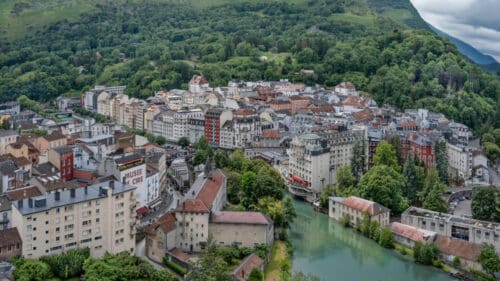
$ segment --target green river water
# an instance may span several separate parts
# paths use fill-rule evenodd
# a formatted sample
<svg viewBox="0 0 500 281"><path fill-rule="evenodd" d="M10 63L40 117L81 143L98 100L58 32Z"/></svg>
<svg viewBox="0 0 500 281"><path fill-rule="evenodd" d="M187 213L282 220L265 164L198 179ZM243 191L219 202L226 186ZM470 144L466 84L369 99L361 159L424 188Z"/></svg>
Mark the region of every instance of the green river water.
<svg viewBox="0 0 500 281"><path fill-rule="evenodd" d="M291 228L290 235L294 250L293 261L293 272L301 271L305 273L311 273L321 278L322 281L407 281L451 281L456 279L433 267L418 265L395 252L381 247L371 240L357 233L351 229L344 227L330 219L327 215L315 212L309 204L298 200L293 200L298 215Z"/></svg>

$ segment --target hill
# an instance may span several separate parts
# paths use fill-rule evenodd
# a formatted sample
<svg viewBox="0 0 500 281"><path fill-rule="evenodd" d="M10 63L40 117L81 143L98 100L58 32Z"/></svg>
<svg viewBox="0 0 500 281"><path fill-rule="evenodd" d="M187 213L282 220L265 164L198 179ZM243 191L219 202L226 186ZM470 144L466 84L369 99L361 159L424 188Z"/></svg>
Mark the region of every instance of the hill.
<svg viewBox="0 0 500 281"><path fill-rule="evenodd" d="M456 46L460 53L467 57L476 64L484 66L498 64L498 62L492 56L484 54L473 47L469 44L448 34L429 24L429 26L435 33L444 38L448 39Z"/></svg>
<svg viewBox="0 0 500 281"><path fill-rule="evenodd" d="M5 40L0 40L0 100L7 100L24 95L36 100L47 101L63 94L79 93L97 83L111 85L126 84L129 96L146 97L161 89L184 88L193 74L202 72L213 85L226 85L229 79L272 80L284 78L299 82L332 86L344 80L350 80L360 89L370 93L380 104L389 103L402 108L421 106L443 113L478 130L500 121L495 115L499 110L500 82L497 77L483 71L462 56L454 45L430 32L407 0L346 0L342 1L322 0L156 0L152 1L142 0L90 1L62 0L30 1L1 1L2 20L18 26L19 34L11 35L10 27L6 27ZM316 74L305 77L299 75L301 69L312 69ZM263 54L268 60L263 62L256 59Z"/></svg>

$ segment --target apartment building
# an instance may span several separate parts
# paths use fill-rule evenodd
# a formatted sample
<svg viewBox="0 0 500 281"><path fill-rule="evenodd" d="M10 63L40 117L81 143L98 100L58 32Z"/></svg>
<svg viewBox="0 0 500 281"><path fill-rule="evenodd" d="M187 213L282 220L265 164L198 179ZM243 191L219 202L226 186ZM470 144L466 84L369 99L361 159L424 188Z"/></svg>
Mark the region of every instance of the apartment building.
<svg viewBox="0 0 500 281"><path fill-rule="evenodd" d="M371 221L376 221L383 227L389 225L390 214L390 210L378 203L354 196L351 196L346 198L340 197L329 197L329 217L337 221L339 221L345 217L349 218L350 225L356 227L360 225L366 213L369 214Z"/></svg>
<svg viewBox="0 0 500 281"><path fill-rule="evenodd" d="M465 217L457 216L445 213L441 213L415 207L410 207L401 215L401 222L419 228L436 232L438 235L465 240L477 244L481 244L486 243L494 245L497 252L500 252L500 225L492 222L480 221Z"/></svg>
<svg viewBox="0 0 500 281"><path fill-rule="evenodd" d="M465 179L470 178L472 175L473 161L472 148L456 142L446 142L446 150L448 158L448 165L449 171L452 175L456 175Z"/></svg>
<svg viewBox="0 0 500 281"><path fill-rule="evenodd" d="M39 196L26 199L21 199L12 204L12 225L17 228L23 242L22 249L22 256L28 258L38 258L42 256L59 253L76 248L88 247L93 257L98 257L107 252L114 254L122 252L134 253L135 245L135 227L136 223L135 202L135 187L116 181L109 181L80 188L63 191L57 191Z"/></svg>
<svg viewBox="0 0 500 281"><path fill-rule="evenodd" d="M74 160L73 147L65 145L48 150L48 158L49 162L53 165L59 170L61 179L65 181L69 181L73 178Z"/></svg>
<svg viewBox="0 0 500 281"><path fill-rule="evenodd" d="M9 144L15 143L16 142L19 135L18 134L15 130L0 130L0 155L2 155L6 153L6 146Z"/></svg>
<svg viewBox="0 0 500 281"><path fill-rule="evenodd" d="M317 134L304 134L293 138L289 152L289 175L288 188L291 193L297 196L313 199L318 196L325 185L330 184L330 152L326 142L321 139Z"/></svg>

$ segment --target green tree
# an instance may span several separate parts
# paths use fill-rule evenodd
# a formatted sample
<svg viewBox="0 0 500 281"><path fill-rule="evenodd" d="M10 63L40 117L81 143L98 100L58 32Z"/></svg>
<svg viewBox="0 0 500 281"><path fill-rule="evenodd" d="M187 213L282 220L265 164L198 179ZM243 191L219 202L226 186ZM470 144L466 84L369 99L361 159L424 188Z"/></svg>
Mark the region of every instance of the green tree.
<svg viewBox="0 0 500 281"><path fill-rule="evenodd" d="M428 171L426 176L425 177L422 190L418 195L422 203L423 202L424 202L429 194L434 190L439 194L443 193L445 191L445 187L441 181L440 180L437 171L434 167L428 169Z"/></svg>
<svg viewBox="0 0 500 281"><path fill-rule="evenodd" d="M471 205L472 215L474 219L489 221L500 222L500 203L498 199L499 193L496 187L490 186L492 187L483 187L474 189L473 194Z"/></svg>
<svg viewBox="0 0 500 281"><path fill-rule="evenodd" d="M439 249L434 243L424 244L420 242L416 242L414 245L413 249L415 262L426 265L431 265L435 259L437 259L439 255Z"/></svg>
<svg viewBox="0 0 500 281"><path fill-rule="evenodd" d="M441 140L436 142L435 146L435 150L436 168L440 179L443 183L447 184L448 182L448 155L446 149L446 142Z"/></svg>
<svg viewBox="0 0 500 281"><path fill-rule="evenodd" d="M249 278L248 276L248 281L262 281L264 280L264 276L262 272L262 271L258 270L260 269L254 268L250 273Z"/></svg>
<svg viewBox="0 0 500 281"><path fill-rule="evenodd" d="M478 260L480 263L483 269L484 270L490 274L500 271L500 260L497 254L493 245L489 244L483 244Z"/></svg>
<svg viewBox="0 0 500 281"><path fill-rule="evenodd" d="M388 228L382 228L382 229L380 232L378 242L382 247L391 249L394 248L393 234L391 230Z"/></svg>
<svg viewBox="0 0 500 281"><path fill-rule="evenodd" d="M199 260L194 264L191 270L187 275L187 280L194 281L229 281L233 280L231 276L228 273L229 268L227 263L217 254L217 250L213 242L209 241L206 252L203 252L200 256Z"/></svg>
<svg viewBox="0 0 500 281"><path fill-rule="evenodd" d="M189 146L190 143L188 138L186 137L181 137L178 141L178 145L184 148L188 146Z"/></svg>
<svg viewBox="0 0 500 281"><path fill-rule="evenodd" d="M390 144L394 147L396 154L397 159L399 166L403 166L405 162L404 161L404 157L401 145L400 137L396 135L394 136L392 136L389 140L389 144Z"/></svg>
<svg viewBox="0 0 500 281"><path fill-rule="evenodd" d="M219 149L215 151L214 155L214 159L215 163L218 168L223 168L228 166L229 164L229 158L226 152L222 150Z"/></svg>
<svg viewBox="0 0 500 281"><path fill-rule="evenodd" d="M423 207L426 209L438 212L447 212L447 205L445 200L441 197L441 193L436 189L432 189L427 195L423 203Z"/></svg>
<svg viewBox="0 0 500 281"><path fill-rule="evenodd" d="M392 168L396 171L400 171L400 165L399 167L396 151L394 147L386 141L381 141L376 150L376 152L374 156L374 166L383 165L385 165Z"/></svg>
<svg viewBox="0 0 500 281"><path fill-rule="evenodd" d="M406 200L402 197L402 191L404 187L404 180L402 176L391 167L384 165L378 165L369 170L361 179L358 190L361 197L367 199L377 202L391 209L392 212L398 213L402 212L407 206Z"/></svg>
<svg viewBox="0 0 500 281"><path fill-rule="evenodd" d="M13 273L14 280L25 281L44 281L50 279L52 276L49 265L41 261L27 259L25 260L21 260L16 264L16 268Z"/></svg>
<svg viewBox="0 0 500 281"><path fill-rule="evenodd" d="M354 144L353 149L353 156L351 160L351 171L355 178L357 183L359 181L361 177L365 172L367 168L366 165L367 161L366 150L365 142L363 141L358 141Z"/></svg>
<svg viewBox="0 0 500 281"><path fill-rule="evenodd" d="M418 177L417 171L417 167L415 165L413 154L409 153L408 157L403 170L403 174L405 181L405 190L404 194L408 201L409 205L415 205L417 201L417 193L421 190L419 185L420 181Z"/></svg>
<svg viewBox="0 0 500 281"><path fill-rule="evenodd" d="M337 181L336 190L337 195L342 196L347 196L352 194L353 192L354 187L356 184L356 179L352 173L351 169L347 166L341 166L336 172L336 177Z"/></svg>

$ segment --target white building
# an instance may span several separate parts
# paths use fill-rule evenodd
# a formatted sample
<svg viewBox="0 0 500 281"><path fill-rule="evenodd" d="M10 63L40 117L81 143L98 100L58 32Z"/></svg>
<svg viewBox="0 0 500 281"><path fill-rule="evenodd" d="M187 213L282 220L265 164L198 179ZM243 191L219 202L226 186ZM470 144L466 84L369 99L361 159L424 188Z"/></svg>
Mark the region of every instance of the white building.
<svg viewBox="0 0 500 281"><path fill-rule="evenodd" d="M449 142L446 143L446 148L448 159L448 165L449 171L453 176L457 175L465 179L471 178L472 174L473 161L472 152L472 148L457 143L453 144Z"/></svg>
<svg viewBox="0 0 500 281"><path fill-rule="evenodd" d="M390 224L390 210L378 203L354 196L351 196L346 198L340 197L329 197L329 216L335 220L340 221L345 218L348 218L351 226L358 227L360 226L366 213L369 215L371 221L377 221L382 228Z"/></svg>

